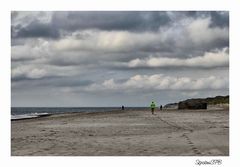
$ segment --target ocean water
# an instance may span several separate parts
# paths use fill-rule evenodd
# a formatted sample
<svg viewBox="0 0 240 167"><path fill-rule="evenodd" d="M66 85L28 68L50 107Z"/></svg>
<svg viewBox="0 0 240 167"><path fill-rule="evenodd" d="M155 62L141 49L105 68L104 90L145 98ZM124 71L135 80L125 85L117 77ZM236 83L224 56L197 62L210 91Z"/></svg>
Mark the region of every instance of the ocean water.
<svg viewBox="0 0 240 167"><path fill-rule="evenodd" d="M76 112L109 112L114 111L121 110L121 107L12 107L11 110L11 120L23 119L28 118L33 118L51 114L69 113ZM125 110L138 110L145 109L147 108L141 107L125 107Z"/></svg>

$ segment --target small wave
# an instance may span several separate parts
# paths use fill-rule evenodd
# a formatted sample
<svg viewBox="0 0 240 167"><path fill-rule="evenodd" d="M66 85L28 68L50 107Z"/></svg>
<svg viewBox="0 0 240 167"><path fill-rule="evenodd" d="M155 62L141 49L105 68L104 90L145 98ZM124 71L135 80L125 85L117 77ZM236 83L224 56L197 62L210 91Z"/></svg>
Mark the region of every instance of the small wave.
<svg viewBox="0 0 240 167"><path fill-rule="evenodd" d="M35 118L45 116L51 115L48 113L29 113L31 114L27 114L15 115L11 115L11 120L17 120L26 119Z"/></svg>

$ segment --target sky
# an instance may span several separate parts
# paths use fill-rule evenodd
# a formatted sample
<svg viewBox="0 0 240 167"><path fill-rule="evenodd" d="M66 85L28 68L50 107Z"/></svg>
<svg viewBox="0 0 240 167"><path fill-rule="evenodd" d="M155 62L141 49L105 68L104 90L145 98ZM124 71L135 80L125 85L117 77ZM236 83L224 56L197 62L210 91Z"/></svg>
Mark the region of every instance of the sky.
<svg viewBox="0 0 240 167"><path fill-rule="evenodd" d="M44 11L33 12L12 11L11 16L11 102L13 107L95 107L118 106L149 106L150 102L154 101L159 105L164 105L168 103L177 102L184 99L210 97L229 94L229 13L225 11L97 11L48 12Z"/></svg>

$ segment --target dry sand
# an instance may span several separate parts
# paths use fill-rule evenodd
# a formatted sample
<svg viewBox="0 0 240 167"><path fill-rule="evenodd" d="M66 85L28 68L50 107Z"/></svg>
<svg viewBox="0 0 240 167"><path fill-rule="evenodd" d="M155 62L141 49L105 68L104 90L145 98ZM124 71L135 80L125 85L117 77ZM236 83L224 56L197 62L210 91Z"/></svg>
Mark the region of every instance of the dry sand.
<svg viewBox="0 0 240 167"><path fill-rule="evenodd" d="M140 155L165 156L199 156L203 155L220 156L229 156L229 114L228 110L206 110L190 111L166 110L164 111L157 111L155 115L151 115L149 111L125 111L98 113L82 113L62 114L39 118L15 121L11 121L11 152L12 156L23 155L27 155L44 156L49 155L90 156L118 156L127 155L136 156Z"/></svg>

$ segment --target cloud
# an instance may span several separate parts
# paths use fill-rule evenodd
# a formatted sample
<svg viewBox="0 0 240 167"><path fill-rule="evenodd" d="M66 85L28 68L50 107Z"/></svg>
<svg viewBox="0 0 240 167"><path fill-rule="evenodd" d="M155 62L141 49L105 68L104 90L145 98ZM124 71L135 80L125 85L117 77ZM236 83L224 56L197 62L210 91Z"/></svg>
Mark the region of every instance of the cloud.
<svg viewBox="0 0 240 167"><path fill-rule="evenodd" d="M166 25L171 21L166 13L167 12L150 12L152 11L147 12L141 11L142 12L136 11L124 11L126 12L118 11L92 11L90 12L87 11L83 12L55 12L52 18L52 22L55 26L68 31L84 30L89 29L105 30L110 31L114 30L114 31L118 30L123 31L154 31L158 30L160 26Z"/></svg>
<svg viewBox="0 0 240 167"><path fill-rule="evenodd" d="M147 58L143 59L136 59L132 60L126 64L124 62L123 64L130 68L145 67L152 67L156 68L156 67L160 68L171 67L189 67L206 68L225 67L229 67L229 61L228 48L223 48L225 49L214 51L216 52L206 52L203 56L193 57L185 59L176 58L158 57L153 57L151 56Z"/></svg>
<svg viewBox="0 0 240 167"><path fill-rule="evenodd" d="M105 31L107 30L87 30L77 31L58 40L53 42L53 49L61 51L87 51L98 52L120 52L124 53L129 52L155 52L170 53L173 55L178 54L177 56L186 54L186 52L192 53L221 48L228 47L228 41L229 36L227 27L211 27L211 17L205 18L196 18L198 19L187 18L174 22L172 26L167 27L163 27L157 31L152 32L152 31L137 32L117 30Z"/></svg>
<svg viewBox="0 0 240 167"><path fill-rule="evenodd" d="M52 25L47 23L43 23L37 20L35 20L33 21L26 26L24 27L20 26L22 25L12 26L11 28L11 32L12 38L40 38L38 37L45 38L59 38L60 36L59 30L57 29Z"/></svg>
<svg viewBox="0 0 240 167"><path fill-rule="evenodd" d="M60 32L66 33L75 31L91 29L98 30L110 31L114 30L127 31L157 31L161 25L167 25L170 21L168 15L164 12L126 12L116 12L107 11L95 12L91 11L91 12L86 11L80 12L64 12L66 11L58 12L17 12L15 11L11 13L12 21L11 32L12 39L17 38L51 38L55 39L60 37Z"/></svg>
<svg viewBox="0 0 240 167"><path fill-rule="evenodd" d="M228 27L229 25L229 12L227 11L187 11L185 12L174 12L173 14L180 19L184 17L190 17L194 19L202 18L202 19L211 17L210 18L211 20L210 27L219 27L223 28L224 27Z"/></svg>
<svg viewBox="0 0 240 167"><path fill-rule="evenodd" d="M212 22L210 26L219 27L228 27L229 25L229 15L228 11L218 11L214 12L209 12L209 13L211 16L211 20Z"/></svg>
<svg viewBox="0 0 240 167"><path fill-rule="evenodd" d="M11 25L15 26L18 25L22 25L24 27L33 22L37 20L42 23L50 23L52 18L52 14L55 12L47 11L12 11L11 14Z"/></svg>
<svg viewBox="0 0 240 167"><path fill-rule="evenodd" d="M188 77L174 77L168 76L161 74L155 74L153 75L136 75L130 78L124 82L117 82L112 78L108 80L106 80L100 84L94 84L90 85L87 89L89 91L109 90L126 91L130 91L142 90L140 91L149 90L209 90L228 89L228 79L223 77L209 76L210 77L195 78L195 79Z"/></svg>
<svg viewBox="0 0 240 167"><path fill-rule="evenodd" d="M75 81L74 76L81 75L81 72L79 72L81 68L80 67L64 66L65 67L54 66L46 64L43 63L43 64L36 62L32 61L34 62L32 63L26 62L28 63L23 63L17 62L17 64L12 65L11 76L11 78L13 82L15 81L19 82L19 81L34 80L41 80L46 79L50 80L52 77L53 81L55 79L55 82L59 82L58 81L56 78L66 78L64 79L70 78L68 79L72 78L71 80L76 82L76 79ZM29 81L29 85L30 84L32 83Z"/></svg>
<svg viewBox="0 0 240 167"><path fill-rule="evenodd" d="M31 13L13 12L13 16L12 26L17 29L15 35L19 35L26 30L34 30L19 38L12 37L12 61L22 61L40 59L45 59L45 63L58 66L77 66L93 62L99 65L100 60L106 64L110 64L119 61L128 61L136 59L141 61L147 59L149 55L153 55L152 58L160 58L158 57L184 59L190 56L195 57L215 49L221 49L228 46L228 27L223 27L211 26L212 22L211 15L206 11L204 16L197 14L193 17L187 17L195 14L192 12L167 12L79 12L52 12L42 13L36 12ZM132 31L134 26L126 29L120 28L111 29L111 24L119 24L114 18L120 17L134 21L135 16L140 18L139 23L143 24L143 31ZM162 24L157 30L151 31L151 24L145 24L146 19L153 24L154 20L161 22L163 16L172 21ZM39 34L43 32L37 28L42 29L41 25L46 25L47 33L53 31L59 33L59 38L52 39L52 34ZM109 25L109 28L98 28L100 25ZM71 29L63 26L68 25L76 28ZM86 25L85 29L80 27Z"/></svg>
<svg viewBox="0 0 240 167"><path fill-rule="evenodd" d="M229 17L228 12L220 11L205 11L197 12L191 11L181 12L177 12L139 11L124 11L126 12L118 11L81 11L75 12L73 11L69 12L65 11L57 12L20 12L14 11L11 13L12 23L12 29L15 35L11 36L14 37L34 37L39 37L54 38L59 37L59 33L62 31L67 32L79 31L91 29L107 31L130 31L134 32L141 31L157 31L163 27L169 26L177 20L182 20L190 17L194 19L199 18L210 18L211 20L210 26L217 27L228 27ZM15 30L19 30L16 33Z"/></svg>
<svg viewBox="0 0 240 167"><path fill-rule="evenodd" d="M39 68L31 68L27 66L23 66L25 67L18 67L12 70L11 74L12 76L12 80L19 81L17 80L28 79L38 79L43 78L47 76L47 74L46 70Z"/></svg>
<svg viewBox="0 0 240 167"><path fill-rule="evenodd" d="M207 18L200 18L193 21L188 25L186 29L188 34L189 34L190 39L196 44L213 43L211 42L219 40L228 41L229 35L228 30L229 32L228 28L214 27L210 27L211 22L211 18L209 17Z"/></svg>
<svg viewBox="0 0 240 167"><path fill-rule="evenodd" d="M19 61L34 60L41 59L47 57L51 54L51 50L50 48L49 41L44 40L40 39L36 39L38 40L30 40L24 41L23 45L15 45L11 47L11 51L12 55L11 54L11 59L14 63L14 61Z"/></svg>
<svg viewBox="0 0 240 167"><path fill-rule="evenodd" d="M212 28L209 27L209 19L199 20L191 22L189 26L168 28L155 32L147 32L138 33L140 32L118 31L102 31L94 30L82 31L53 42L53 49L61 51L89 51L112 52L122 52L124 53L133 51L152 52L167 52L186 51L190 52L194 50L202 50L225 47L228 47L228 29Z"/></svg>
<svg viewBox="0 0 240 167"><path fill-rule="evenodd" d="M52 99L46 103L58 105L59 99L62 105L80 105L79 100L85 105L106 105L115 100L118 105L122 98L126 103L140 105L153 97L172 101L170 94L176 99L190 96L215 95L228 92L229 42L229 19L228 12L220 11L193 11L187 12L163 11L74 11L68 12L11 12L11 54L12 82L13 104L22 104L15 101L21 101L28 105L35 104L46 105L38 98L41 93L43 98L47 95ZM198 92L198 95L191 92Z"/></svg>
<svg viewBox="0 0 240 167"><path fill-rule="evenodd" d="M28 12L24 11L24 12L13 11L12 13L11 11L11 37L14 42L15 39L22 38L58 38L60 34L59 33L59 29L55 27L51 24L52 16L53 12L47 12L39 11L32 12L34 11Z"/></svg>
<svg viewBox="0 0 240 167"><path fill-rule="evenodd" d="M61 51L66 50L70 51L71 50L79 51L77 50L84 51L94 51L115 52L128 52L133 51L138 49L143 50L146 48L150 47L150 48L155 46L155 44L161 42L161 38L159 38L159 34L151 33L147 32L143 33L133 33L126 31L88 31L86 32L81 32L84 33L89 34L88 38L80 39L76 38L73 36L68 37L60 40L53 43L53 48Z"/></svg>

